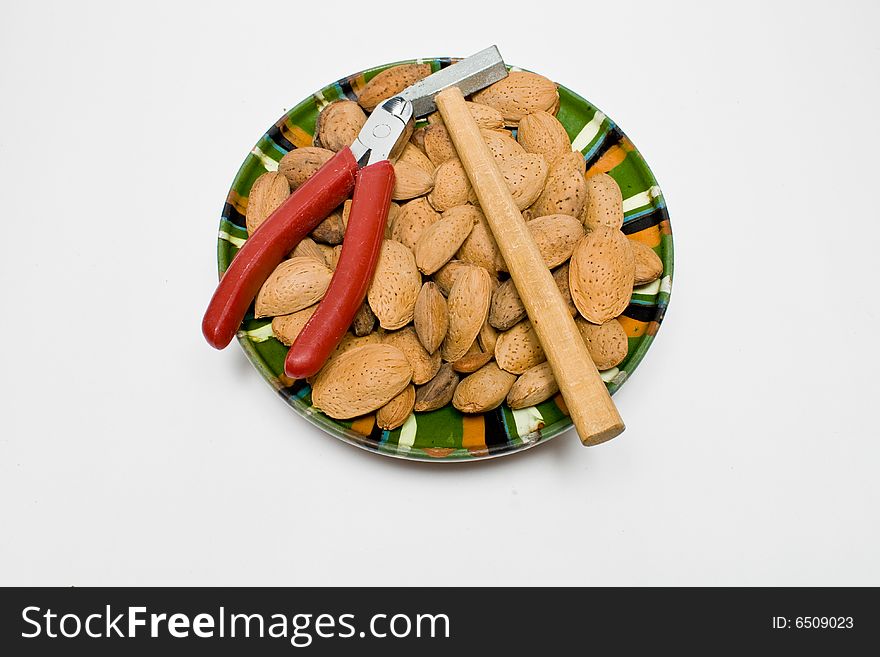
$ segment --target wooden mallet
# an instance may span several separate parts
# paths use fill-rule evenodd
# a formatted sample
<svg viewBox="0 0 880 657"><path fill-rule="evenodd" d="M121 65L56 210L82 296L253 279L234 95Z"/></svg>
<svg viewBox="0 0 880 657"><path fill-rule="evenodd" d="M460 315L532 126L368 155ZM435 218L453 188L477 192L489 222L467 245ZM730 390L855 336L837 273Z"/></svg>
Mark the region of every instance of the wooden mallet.
<svg viewBox="0 0 880 657"><path fill-rule="evenodd" d="M486 145L458 87L450 87L439 93L435 101L490 227L529 317L544 350L581 441L586 445L595 445L614 438L624 430L624 424L588 352L584 342L513 198L491 152Z"/></svg>

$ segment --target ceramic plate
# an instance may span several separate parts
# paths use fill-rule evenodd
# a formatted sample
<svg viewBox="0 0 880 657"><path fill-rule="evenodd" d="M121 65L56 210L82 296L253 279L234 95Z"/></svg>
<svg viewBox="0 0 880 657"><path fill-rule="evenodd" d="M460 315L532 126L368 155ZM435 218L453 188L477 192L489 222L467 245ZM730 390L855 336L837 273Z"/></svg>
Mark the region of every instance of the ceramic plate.
<svg viewBox="0 0 880 657"><path fill-rule="evenodd" d="M433 412L413 414L400 429L385 431L377 427L373 415L350 421L335 421L311 407L310 386L304 381L291 382L282 375L286 348L272 336L270 321L247 315L239 331L238 340L251 362L287 404L303 418L345 442L380 454L414 460L448 462L483 459L516 453L551 439L572 427L561 395L529 409L512 411L505 406L483 415L463 415L450 406ZM658 281L635 289L630 304L620 319L629 337L629 350L626 359L617 367L601 374L612 395L624 384L644 357L659 328L669 300L673 270L673 248L671 228L663 195L645 160L619 127L594 105L561 85L558 118L565 127L575 149L584 154L588 173L606 172L616 180L622 190L625 219L623 233L652 247L663 260L664 272ZM367 81L384 69L410 60L369 69L333 83L297 104L266 131L246 157L231 186L219 223L218 264L221 276L246 238L245 213L249 190L259 174L277 169L279 160L292 149L311 145L316 118L321 108L334 100L346 98L354 100ZM455 61L449 58L417 60L430 63L435 71Z"/></svg>

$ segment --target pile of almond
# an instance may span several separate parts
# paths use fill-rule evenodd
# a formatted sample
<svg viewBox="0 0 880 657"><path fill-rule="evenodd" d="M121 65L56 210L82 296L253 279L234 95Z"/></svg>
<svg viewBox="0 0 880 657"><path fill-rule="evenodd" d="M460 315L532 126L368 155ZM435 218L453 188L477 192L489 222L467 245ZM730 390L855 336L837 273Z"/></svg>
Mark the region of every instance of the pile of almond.
<svg viewBox="0 0 880 657"><path fill-rule="evenodd" d="M346 419L375 412L378 425L386 430L400 427L412 413L436 410L450 403L464 413L483 413L505 402L514 410L538 404L557 393L558 387L440 115L434 114L416 131L395 165L396 181L382 250L367 298L345 337L321 371L311 380L313 405L333 418ZM554 115L560 106L556 84L538 74L517 71L473 96L469 106L497 162L599 370L613 368L626 357L629 340L617 318L628 305L634 286L652 282L662 274L663 264L653 250L624 236L621 190L607 173L585 178L585 162ZM340 149L351 144L367 117L365 111L431 72L430 65L411 64L394 67L376 76L361 90L358 103L344 99L325 106L318 117L313 147L295 149L282 158L277 172L265 173L253 183L246 214L249 234L294 190ZM341 250L350 204L348 200L303 240L266 282L256 300L256 316L272 318L272 332L284 345L291 345L325 293Z"/></svg>

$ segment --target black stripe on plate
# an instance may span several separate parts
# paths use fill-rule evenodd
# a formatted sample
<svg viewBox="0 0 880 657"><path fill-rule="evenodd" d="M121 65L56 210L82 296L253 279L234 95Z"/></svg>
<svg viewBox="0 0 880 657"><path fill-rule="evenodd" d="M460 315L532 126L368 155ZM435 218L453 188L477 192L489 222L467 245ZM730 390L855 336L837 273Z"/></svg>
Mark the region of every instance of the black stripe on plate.
<svg viewBox="0 0 880 657"><path fill-rule="evenodd" d="M508 438L505 425L503 419L503 411L500 407L483 415L485 424L484 430L486 445L490 452L508 444Z"/></svg>
<svg viewBox="0 0 880 657"><path fill-rule="evenodd" d="M352 81L360 76L352 76L352 77L340 79L337 82L344 96L351 101L357 102L358 98L352 87Z"/></svg>
<svg viewBox="0 0 880 657"><path fill-rule="evenodd" d="M266 133L266 137L273 141L279 147L287 152L294 150L297 147L287 139L283 134L278 124L274 124Z"/></svg>
<svg viewBox="0 0 880 657"><path fill-rule="evenodd" d="M652 305L630 304L623 313L625 316L638 321L647 322L656 321L658 322L662 320L662 312L658 306Z"/></svg>
<svg viewBox="0 0 880 657"><path fill-rule="evenodd" d="M624 223L621 229L623 233L627 235L637 233L650 227L658 225L663 221L668 218L665 208L660 207L655 209L651 212L629 222Z"/></svg>
<svg viewBox="0 0 880 657"><path fill-rule="evenodd" d="M586 169L589 170L612 146L617 145L625 138L624 134L615 124L604 137L599 147L586 162Z"/></svg>
<svg viewBox="0 0 880 657"><path fill-rule="evenodd" d="M234 206L228 202L224 204L221 216L228 221L241 228L246 228L246 221L244 216L236 210Z"/></svg>
<svg viewBox="0 0 880 657"><path fill-rule="evenodd" d="M364 439L368 442L377 447L381 441L383 436L384 430L379 427L378 423L374 421L374 424L370 434Z"/></svg>
<svg viewBox="0 0 880 657"><path fill-rule="evenodd" d="M667 308L667 304L658 305L654 321L659 324L663 322Z"/></svg>

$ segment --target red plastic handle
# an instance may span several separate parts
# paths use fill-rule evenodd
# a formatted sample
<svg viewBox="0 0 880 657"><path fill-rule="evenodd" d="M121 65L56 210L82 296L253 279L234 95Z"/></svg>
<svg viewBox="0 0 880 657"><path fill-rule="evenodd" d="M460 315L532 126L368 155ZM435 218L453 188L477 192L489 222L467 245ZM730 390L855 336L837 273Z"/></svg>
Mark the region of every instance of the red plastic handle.
<svg viewBox="0 0 880 657"><path fill-rule="evenodd" d="M394 181L394 169L389 161L385 160L367 166L359 171L340 257L325 296L292 345L285 360L285 374L292 378L305 378L316 374L323 366L332 351L339 343L351 324L368 291L380 252L384 235Z"/></svg>
<svg viewBox="0 0 880 657"><path fill-rule="evenodd" d="M284 257L348 196L355 184L358 168L351 150L347 147L340 151L279 206L244 244L221 279L204 316L202 326L203 334L210 345L218 349L226 347L235 335L247 311L260 288Z"/></svg>

